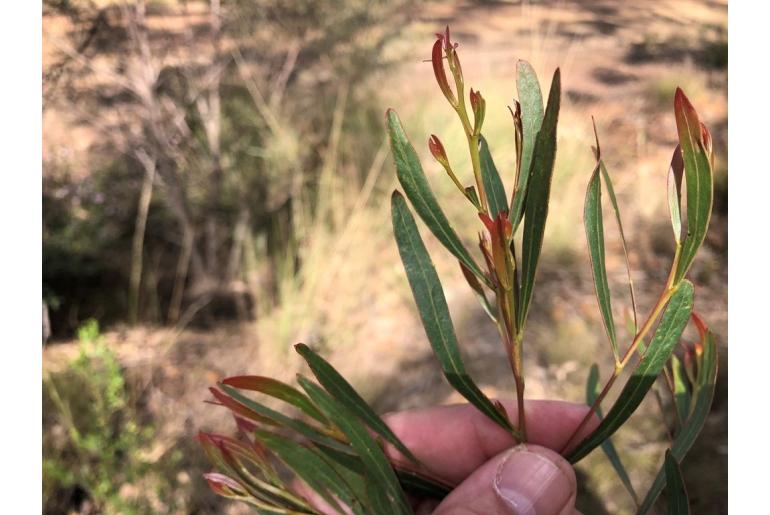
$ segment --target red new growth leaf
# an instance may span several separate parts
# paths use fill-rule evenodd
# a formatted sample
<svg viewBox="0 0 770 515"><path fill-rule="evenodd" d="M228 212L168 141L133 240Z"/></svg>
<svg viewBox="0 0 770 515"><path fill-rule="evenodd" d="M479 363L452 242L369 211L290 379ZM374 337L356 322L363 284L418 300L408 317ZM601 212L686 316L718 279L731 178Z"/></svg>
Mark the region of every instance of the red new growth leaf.
<svg viewBox="0 0 770 515"><path fill-rule="evenodd" d="M684 355L684 366L687 377L691 384L695 384L696 375L695 366L694 351L692 348L688 348Z"/></svg>
<svg viewBox="0 0 770 515"><path fill-rule="evenodd" d="M699 333L700 338L702 341L705 337L708 328L705 323L699 315L694 312L691 314L691 318L695 325Z"/></svg>
<svg viewBox="0 0 770 515"><path fill-rule="evenodd" d="M240 389L261 392L270 395L276 396L276 393L284 392L288 390L296 390L284 383L275 379L263 376L243 376L234 376L223 379L221 383Z"/></svg>
<svg viewBox="0 0 770 515"><path fill-rule="evenodd" d="M233 412L241 416L251 420L272 425L276 424L268 418L258 414L242 404L236 401L227 395L213 387L210 387L209 390L219 403L229 409Z"/></svg>
<svg viewBox="0 0 770 515"><path fill-rule="evenodd" d="M497 218L493 221L486 213L479 213L480 218L488 230L494 246L494 242L503 238L503 242L510 240L512 233L512 224L508 219L502 216L504 213L507 217L507 212L498 214Z"/></svg>
<svg viewBox="0 0 770 515"><path fill-rule="evenodd" d="M491 246L495 272L500 282L506 290L510 290L512 286L507 264L510 257L508 243L512 235L512 225L508 218L508 211L501 211L494 221L486 213L479 213L479 216L489 232L491 241Z"/></svg>
<svg viewBox="0 0 770 515"><path fill-rule="evenodd" d="M470 92L470 101L472 109L475 113L478 108L480 103L480 99L481 97L480 93L475 91L471 87Z"/></svg>
<svg viewBox="0 0 770 515"><path fill-rule="evenodd" d="M239 430L248 435L254 432L258 427L257 425L246 419L236 414L233 414L236 424Z"/></svg>
<svg viewBox="0 0 770 515"><path fill-rule="evenodd" d="M479 217L486 227L490 234L492 234L495 230L496 229L494 221L486 214L484 213L479 213Z"/></svg>
<svg viewBox="0 0 770 515"><path fill-rule="evenodd" d="M245 457L252 458L253 456L253 451L252 447L244 443L229 437L217 434L201 432L198 435L198 440L202 442L207 442L217 447L220 451L235 453Z"/></svg>
<svg viewBox="0 0 770 515"><path fill-rule="evenodd" d="M434 71L434 74L442 92L447 99L452 105L456 105L457 101L449 85L444 67L443 60L442 44L444 37L437 34L438 38L434 45L432 51L432 63Z"/></svg>
<svg viewBox="0 0 770 515"><path fill-rule="evenodd" d="M694 107L681 89L677 88L675 95L675 114L680 140L684 140L689 141L690 136L689 127L701 127L699 142L705 147L703 139L704 134L702 124Z"/></svg>
<svg viewBox="0 0 770 515"><path fill-rule="evenodd" d="M496 274L494 272L494 264L493 259L489 251L489 241L484 233L480 232L479 235L479 247L481 251L491 276L496 278Z"/></svg>
<svg viewBox="0 0 770 515"><path fill-rule="evenodd" d="M239 483L229 477L219 473L207 473L203 475L212 490L217 494L226 497L235 497L245 495L245 490Z"/></svg>

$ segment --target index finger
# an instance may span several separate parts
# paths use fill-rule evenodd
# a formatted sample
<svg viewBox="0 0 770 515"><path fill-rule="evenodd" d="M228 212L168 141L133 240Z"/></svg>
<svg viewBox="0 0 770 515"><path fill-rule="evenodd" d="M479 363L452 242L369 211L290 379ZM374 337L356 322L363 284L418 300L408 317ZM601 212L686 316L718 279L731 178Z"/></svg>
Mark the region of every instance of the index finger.
<svg viewBox="0 0 770 515"><path fill-rule="evenodd" d="M386 415L385 420L392 430L426 467L430 473L453 484L459 483L485 462L501 452L518 444L511 434L492 421L470 404L458 404L398 412ZM525 407L528 442L550 448L558 452L563 447L589 410L589 406L562 401L544 400L525 400ZM518 421L516 400L501 400L513 423ZM577 443L598 425L598 418L594 415L578 434ZM401 462L400 453L389 444L386 449L389 456Z"/></svg>

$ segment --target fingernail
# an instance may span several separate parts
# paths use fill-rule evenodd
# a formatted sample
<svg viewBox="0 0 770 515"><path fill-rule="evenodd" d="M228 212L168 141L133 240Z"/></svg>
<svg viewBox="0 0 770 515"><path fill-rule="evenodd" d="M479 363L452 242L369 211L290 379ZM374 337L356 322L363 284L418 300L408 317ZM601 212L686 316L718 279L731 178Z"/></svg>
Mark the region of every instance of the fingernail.
<svg viewBox="0 0 770 515"><path fill-rule="evenodd" d="M574 481L550 458L523 444L511 450L509 454L499 465L495 480L495 490L500 499L518 515L549 515L559 513L570 499L574 489Z"/></svg>

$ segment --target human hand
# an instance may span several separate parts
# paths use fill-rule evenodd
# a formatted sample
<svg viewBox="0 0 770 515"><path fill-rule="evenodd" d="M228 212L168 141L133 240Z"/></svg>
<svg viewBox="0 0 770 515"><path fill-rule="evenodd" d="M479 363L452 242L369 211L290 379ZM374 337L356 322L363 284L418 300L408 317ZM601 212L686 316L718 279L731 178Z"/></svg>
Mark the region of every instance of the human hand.
<svg viewBox="0 0 770 515"><path fill-rule="evenodd" d="M442 501L419 501L415 510L417 514L452 515L468 514L503 515L575 515L576 480L574 471L568 462L552 449L561 449L589 410L588 406L559 401L532 400L525 403L529 443L518 445L511 435L469 404L442 406L392 413L384 419L404 443L426 467L429 473L458 486ZM513 422L517 421L517 410L515 401L501 401ZM392 446L385 450L397 462L408 463ZM598 420L594 417L580 433L584 437L596 427Z"/></svg>

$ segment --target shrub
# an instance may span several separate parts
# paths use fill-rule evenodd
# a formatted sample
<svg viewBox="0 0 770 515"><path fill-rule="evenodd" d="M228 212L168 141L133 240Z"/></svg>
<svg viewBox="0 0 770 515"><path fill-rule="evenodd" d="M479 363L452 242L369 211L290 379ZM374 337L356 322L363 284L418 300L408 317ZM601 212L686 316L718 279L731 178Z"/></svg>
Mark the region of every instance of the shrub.
<svg viewBox="0 0 770 515"><path fill-rule="evenodd" d="M447 29L434 43L431 60L439 87L464 127L475 183L467 187L454 171L439 137L431 136L427 145L463 198L478 214L484 230L479 237L480 260L473 257L449 223L430 188L418 158L394 110L387 110L387 123L397 175L405 194L392 192L392 222L396 241L426 334L448 382L476 408L522 443L527 441L523 356L529 307L532 300L547 217L556 146L561 93L560 72L556 69L545 104L533 67L521 60L517 65L519 98L511 109L517 158L514 192L508 197L482 132L487 103L480 92L470 89L468 106L459 55ZM678 466L703 426L711 405L717 368L716 344L706 325L693 310L694 285L685 278L708 229L713 197L711 136L682 90L676 89L674 107L679 143L672 156L667 195L676 249L668 276L658 299L647 315L639 318L630 270L628 276L631 343L623 345L614 319L606 269L602 192L608 196L626 253L619 206L596 134L595 166L589 180L584 205L584 220L596 295L614 365L601 388L598 366L587 371L586 402L592 407L560 452L574 464L600 446L642 514L647 512L666 487L670 513L677 513L688 502ZM310 347L300 343L295 349L306 360L318 383L299 375L300 389L264 376L229 377L210 390L216 403L231 410L243 439L200 432L200 443L218 471L205 475L212 489L223 496L244 501L264 512L317 513L317 509L283 470L289 469L333 509L344 514L346 505L354 513L412 513L406 493L442 498L453 486L432 475L334 368ZM457 260L465 279L498 329L516 385L518 416L511 419L501 403L486 396L466 371L439 278L420 235L407 199L431 232ZM612 435L629 420L659 376L663 376L671 393L671 440L664 464L644 497L637 495L611 440ZM303 415L288 417L245 394L255 391L285 402ZM624 371L631 371L614 403L605 413L600 405ZM411 463L391 462L382 448L384 442L394 445ZM694 346L682 343L682 334L691 322L700 336ZM602 421L583 439L577 437L594 414Z"/></svg>
<svg viewBox="0 0 770 515"><path fill-rule="evenodd" d="M114 354L103 340L97 322L91 319L78 329L79 355L61 372L48 374L44 381L44 424L47 429L43 441L43 488L44 508L47 513L62 513L76 507L83 512L130 513L158 512L159 506L165 507L171 498L171 480L164 478L157 459L151 459L149 451L154 442L154 429L142 422L139 412L128 394L125 376ZM173 455L164 459L170 462L180 458Z"/></svg>

